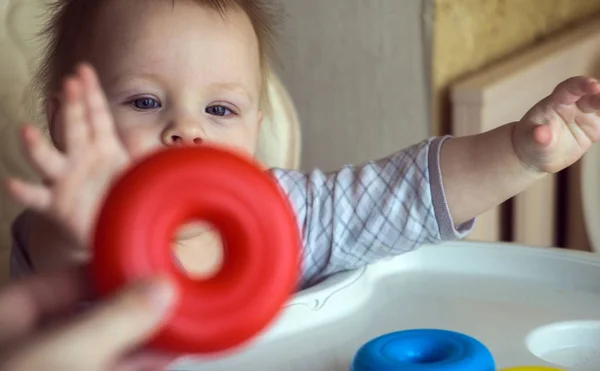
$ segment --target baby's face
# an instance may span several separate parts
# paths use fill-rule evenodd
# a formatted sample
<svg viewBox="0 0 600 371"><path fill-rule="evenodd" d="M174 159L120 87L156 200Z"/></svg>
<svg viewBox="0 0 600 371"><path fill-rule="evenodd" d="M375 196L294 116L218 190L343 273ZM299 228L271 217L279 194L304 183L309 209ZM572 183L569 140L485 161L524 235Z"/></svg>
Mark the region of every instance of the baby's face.
<svg viewBox="0 0 600 371"><path fill-rule="evenodd" d="M131 155L136 158L163 147L168 146L214 143L232 147L254 156L262 115L259 109L261 86L261 72L257 38L249 20L243 12L228 12L225 17L192 1L106 0L96 18L94 26L95 36L88 46L89 58L98 73L114 118L118 134ZM191 224L177 233L179 240L196 236L206 229Z"/></svg>
<svg viewBox="0 0 600 371"><path fill-rule="evenodd" d="M225 17L192 1L108 0L96 18L94 41L90 44L91 59L98 72L113 114L120 137L131 154L137 157L164 146L216 143L236 148L254 155L261 119L259 107L261 76L258 42L249 19L243 12L228 12Z"/></svg>

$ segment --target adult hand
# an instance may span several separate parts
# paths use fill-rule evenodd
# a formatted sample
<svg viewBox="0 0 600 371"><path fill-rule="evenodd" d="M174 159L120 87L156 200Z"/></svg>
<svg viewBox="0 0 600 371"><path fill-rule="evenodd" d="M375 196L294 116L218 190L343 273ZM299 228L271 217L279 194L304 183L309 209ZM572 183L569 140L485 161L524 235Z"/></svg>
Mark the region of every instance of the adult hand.
<svg viewBox="0 0 600 371"><path fill-rule="evenodd" d="M83 269L79 268L75 270L32 277L20 282L9 284L0 290L0 369L4 371L82 371L114 371L148 371L163 370L174 357L138 349L140 345L153 334L168 314L177 293L169 281L156 279L144 281L130 286L111 298L94 304L93 308L74 316L75 307L83 301L91 299L88 280Z"/></svg>

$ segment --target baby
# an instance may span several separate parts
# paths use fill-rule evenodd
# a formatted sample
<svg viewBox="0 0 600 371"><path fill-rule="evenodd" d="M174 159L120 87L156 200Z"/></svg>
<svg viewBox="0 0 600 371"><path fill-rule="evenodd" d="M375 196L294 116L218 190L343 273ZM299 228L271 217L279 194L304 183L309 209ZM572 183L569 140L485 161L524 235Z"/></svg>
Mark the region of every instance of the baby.
<svg viewBox="0 0 600 371"><path fill-rule="evenodd" d="M12 196L27 208L13 224L14 237L11 264L13 278L88 260L91 229L109 182L138 158L160 148L216 142L254 155L263 114L268 104L265 94L269 60L272 56L273 26L277 17L269 0L60 0L48 28L50 42L39 75L53 144L48 143L34 126L23 126L22 137L25 153L44 181L40 186L12 178L7 185ZM331 274L369 264L387 256L397 255L422 245L462 238L471 230L475 217L517 194L547 174L558 172L578 160L600 136L600 84L592 78L576 77L562 82L552 93L533 107L521 120L481 134L457 138L443 137L428 139L376 161L327 173L316 170L307 173L283 169L268 170L291 201L303 238L302 273L299 289L310 287ZM220 262L220 245L209 229L190 224L175 236L172 248L185 271L211 274Z"/></svg>

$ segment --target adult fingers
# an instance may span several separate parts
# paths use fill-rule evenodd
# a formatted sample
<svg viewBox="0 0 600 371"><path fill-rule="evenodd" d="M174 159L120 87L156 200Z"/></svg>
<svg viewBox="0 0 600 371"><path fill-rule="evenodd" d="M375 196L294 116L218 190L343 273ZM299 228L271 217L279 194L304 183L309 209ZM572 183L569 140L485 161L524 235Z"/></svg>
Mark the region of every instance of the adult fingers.
<svg viewBox="0 0 600 371"><path fill-rule="evenodd" d="M145 364L151 364L151 359L129 358L129 354L156 331L167 315L175 300L176 293L170 281L162 280L152 280L130 286L112 298L99 303L76 319L37 335L27 338L20 342L18 347L5 356L3 370L59 370L63 371L96 370L109 370L121 367L129 367L129 371ZM165 360L160 358L160 365L164 364Z"/></svg>
<svg viewBox="0 0 600 371"><path fill-rule="evenodd" d="M61 328L46 342L51 354L58 354L71 359L73 364L79 364L81 369L86 369L86 365L91 364L100 365L118 358L124 354L142 343L156 331L167 316L174 303L177 294L171 281L156 279L139 283L128 288L110 300L100 303L83 315L80 319Z"/></svg>
<svg viewBox="0 0 600 371"><path fill-rule="evenodd" d="M0 347L5 343L26 335L43 321L71 310L80 302L90 298L91 294L84 266L73 269L30 277L21 281L7 285L0 290Z"/></svg>
<svg viewBox="0 0 600 371"><path fill-rule="evenodd" d="M116 366L109 368L112 371L160 371L164 370L177 358L175 355L171 355L146 351L143 351L129 356L122 360L117 361Z"/></svg>

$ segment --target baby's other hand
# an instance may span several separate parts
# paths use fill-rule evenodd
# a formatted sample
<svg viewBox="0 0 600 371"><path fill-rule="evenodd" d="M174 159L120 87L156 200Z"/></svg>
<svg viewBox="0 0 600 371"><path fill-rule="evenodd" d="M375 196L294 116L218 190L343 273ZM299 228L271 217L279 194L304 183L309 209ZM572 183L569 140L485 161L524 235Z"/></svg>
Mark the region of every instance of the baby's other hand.
<svg viewBox="0 0 600 371"><path fill-rule="evenodd" d="M581 158L594 142L600 140L600 84L597 80L587 77L574 77L560 83L551 94L533 107L515 126L512 138L515 152L524 166L532 170L545 173L555 173L571 165Z"/></svg>
<svg viewBox="0 0 600 371"><path fill-rule="evenodd" d="M23 126L22 139L23 150L31 165L44 180L44 184L32 184L19 179L9 179L7 185L10 194L26 207L42 213L54 221L75 239L81 249L89 245L91 230L103 196L117 173L129 164L130 158L117 135L113 119L105 97L94 70L89 65L83 65L77 68L75 75L65 79L60 110L57 123L64 134L64 152L59 151L46 140L35 126L29 125Z"/></svg>

